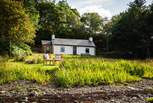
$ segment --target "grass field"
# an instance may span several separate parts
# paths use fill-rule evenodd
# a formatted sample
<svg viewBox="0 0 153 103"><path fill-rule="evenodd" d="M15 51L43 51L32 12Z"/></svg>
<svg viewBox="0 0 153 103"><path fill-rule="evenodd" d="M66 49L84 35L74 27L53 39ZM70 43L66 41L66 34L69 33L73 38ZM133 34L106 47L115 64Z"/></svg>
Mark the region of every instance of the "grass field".
<svg viewBox="0 0 153 103"><path fill-rule="evenodd" d="M45 66L41 63L35 64L26 64L23 62L15 62L10 60L8 61L1 61L0 66L0 84L8 83L9 82L19 80L28 80L43 84L52 83L56 83L56 85L63 87L83 86L88 85L97 85L108 84L121 83L125 83L137 81L141 80L143 78L147 78L152 79L153 77L153 72L152 61L139 61L133 60L131 61L127 60L107 59L95 57L90 57L70 56L64 56L64 62L59 65L55 66ZM27 58L28 59L33 59L37 57L41 57L41 55L35 55Z"/></svg>
<svg viewBox="0 0 153 103"><path fill-rule="evenodd" d="M123 83L131 82L140 80L143 78L153 78L153 69L151 66L135 61L117 60L105 60L101 58L87 58L89 59L84 58L80 58L78 59L74 59L65 61L60 67L62 69L59 71L57 71L56 76L58 85L68 87L75 86L94 85L106 84Z"/></svg>
<svg viewBox="0 0 153 103"><path fill-rule="evenodd" d="M41 64L26 64L19 62L4 62L6 63L1 63L0 66L0 84L6 83L11 81L22 80L26 80L35 81L42 84L47 83L52 79L52 76L48 73L45 71L52 70L53 70L57 68L57 67L44 66Z"/></svg>

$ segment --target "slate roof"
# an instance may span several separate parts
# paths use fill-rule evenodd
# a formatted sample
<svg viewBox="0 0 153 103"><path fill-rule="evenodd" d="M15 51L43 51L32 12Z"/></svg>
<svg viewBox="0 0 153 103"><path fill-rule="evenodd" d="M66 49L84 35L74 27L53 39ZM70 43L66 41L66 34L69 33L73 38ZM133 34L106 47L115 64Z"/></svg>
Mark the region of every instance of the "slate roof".
<svg viewBox="0 0 153 103"><path fill-rule="evenodd" d="M72 46L84 46L91 47L95 47L95 45L93 41L92 42L88 40L80 39L68 39L54 38L56 39L52 40L52 44L55 45L59 45ZM45 42L44 40L42 40L42 44L45 44ZM47 40L46 43L51 43L48 41Z"/></svg>

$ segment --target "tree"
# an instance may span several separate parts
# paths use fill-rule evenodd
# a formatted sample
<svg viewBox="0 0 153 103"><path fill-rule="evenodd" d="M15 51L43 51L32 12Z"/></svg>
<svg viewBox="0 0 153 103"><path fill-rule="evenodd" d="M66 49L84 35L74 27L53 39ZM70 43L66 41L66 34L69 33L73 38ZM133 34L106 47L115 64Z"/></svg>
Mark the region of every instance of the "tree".
<svg viewBox="0 0 153 103"><path fill-rule="evenodd" d="M74 38L75 36L74 32L76 28L77 28L79 27L81 22L80 21L80 16L79 12L75 9L72 9L69 5L66 0L61 0L63 1L59 1L56 6L57 6L57 7L59 11L59 13L61 18L59 23L59 27L57 31L57 34L61 37L70 37Z"/></svg>
<svg viewBox="0 0 153 103"><path fill-rule="evenodd" d="M31 21L28 14L26 14L26 10L22 7L22 3L17 1L7 0L1 0L0 3L0 29L1 27L0 34L0 38L8 44L12 42L17 42L28 43L32 43L35 36L35 27Z"/></svg>
<svg viewBox="0 0 153 103"><path fill-rule="evenodd" d="M88 28L89 29L89 33L92 34L94 34L98 32L101 32L103 28L103 20L101 16L97 13L86 13L82 15L81 20L83 22L84 26Z"/></svg>
<svg viewBox="0 0 153 103"><path fill-rule="evenodd" d="M55 34L57 38L58 37L69 37L74 38L76 29L78 29L79 26L81 22L80 21L80 16L79 12L75 9L72 9L65 0L61 0L63 1L59 1L56 5L54 2L43 2L39 3L38 8L40 15L40 23L39 21L40 28L37 34L37 36L36 41L38 45L40 45L40 41L44 39L50 39L52 34Z"/></svg>
<svg viewBox="0 0 153 103"><path fill-rule="evenodd" d="M38 25L39 21L39 13L37 9L38 1L39 0L23 0L23 4L25 9L26 9L26 13L28 13L30 18L32 22L35 26L38 31L39 27Z"/></svg>
<svg viewBox="0 0 153 103"><path fill-rule="evenodd" d="M41 40L44 40L51 39L51 35L55 33L57 30L59 18L58 11L55 4L52 2L42 2L38 4L37 9L39 12L40 17L39 24L40 27L37 33L35 42L37 43L34 43L38 45L36 46L40 46L41 44Z"/></svg>
<svg viewBox="0 0 153 103"><path fill-rule="evenodd" d="M139 8L143 7L146 2L145 0L135 0L135 1L130 3L129 6L132 8L138 7Z"/></svg>
<svg viewBox="0 0 153 103"><path fill-rule="evenodd" d="M129 8L128 10L121 14L120 15L121 17L114 26L113 24L112 31L112 43L114 47L118 50L125 52L133 52L134 56L137 57L146 57L147 54L146 53L148 50L150 43L150 38L151 36L149 32L148 34L148 27L146 22L146 18L148 15L148 10L144 3L146 2L143 0L135 0L135 1L130 3Z"/></svg>
<svg viewBox="0 0 153 103"><path fill-rule="evenodd" d="M146 29L148 35L149 33L149 45L150 43L149 47L149 51L151 52L149 52L152 57L153 55L153 17L152 19L153 15L153 2L150 6L149 4L149 7L146 18L145 17L145 22L147 26Z"/></svg>

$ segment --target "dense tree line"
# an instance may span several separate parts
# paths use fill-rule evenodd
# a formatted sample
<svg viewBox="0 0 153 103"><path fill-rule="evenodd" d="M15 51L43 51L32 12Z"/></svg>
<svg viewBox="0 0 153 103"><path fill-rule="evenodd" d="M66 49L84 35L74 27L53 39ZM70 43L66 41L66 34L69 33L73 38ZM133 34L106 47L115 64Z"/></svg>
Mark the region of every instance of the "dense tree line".
<svg viewBox="0 0 153 103"><path fill-rule="evenodd" d="M54 34L57 36L55 37L70 38L87 39L91 36L93 37L96 44L98 50L103 50L101 49L105 48L106 42L103 27L103 21L104 23L103 17L102 17L97 13L86 13L81 16L77 10L78 9L71 8L69 4L68 4L66 0L62 0L56 3L54 2L42 2L38 4L37 9L38 10L40 15L40 19L39 23L40 27L36 35L35 42L36 46L41 46L41 40L44 39L51 39L51 35Z"/></svg>
<svg viewBox="0 0 153 103"><path fill-rule="evenodd" d="M3 52L7 53L11 51L10 49L12 44L14 44L19 43L17 44L24 43L30 43L34 42L35 32L36 28L34 24L32 22L30 15L30 13L28 13L26 8L24 8L22 2L18 1L8 0L0 0L0 33L0 50L1 54Z"/></svg>
<svg viewBox="0 0 153 103"><path fill-rule="evenodd" d="M88 39L90 35L91 36L94 36L94 38L102 38L103 37L99 35L101 35L103 30L102 28L103 24L103 20L101 16L99 14L95 13L85 13L85 14L81 16L77 10L78 9L71 8L68 3L64 0L62 0L57 3L53 2L42 2L38 4L37 8L40 14L40 19L39 23L40 27L37 33L36 42L35 44L38 46L41 45L40 42L43 39L51 39L51 35L55 33L56 37L68 38L79 38ZM94 39L96 40L98 39ZM100 42L99 44L101 44Z"/></svg>
<svg viewBox="0 0 153 103"><path fill-rule="evenodd" d="M107 23L105 23L105 19L97 13L87 13L80 15L77 9L73 8L68 4L66 0L62 0L58 2L55 0L0 0L0 29L1 27L0 34L0 52L6 51L10 51L10 45L12 44L25 43L30 45L35 43L36 48L37 47L41 46L41 40L46 39L50 40L53 33L56 37L69 38L79 38L88 39L89 35L93 37L97 47L97 51L103 52L106 51L113 51L120 52L131 55L133 57L141 57L145 58L148 57L153 56L153 4L146 6L145 4L145 0L136 0L130 3L128 9L120 14L115 16Z"/></svg>
<svg viewBox="0 0 153 103"><path fill-rule="evenodd" d="M96 44L99 44L97 48L101 48L101 44L104 44L102 38L103 32L102 34L103 28L103 20L101 16L99 14L95 13L85 13L82 17L77 10L78 9L72 8L70 7L66 0L62 0L58 2L55 1L57 0L1 0L0 3L0 28L1 26L0 37L1 41L0 43L4 45L2 46L1 44L0 48L0 52L11 52L11 45L13 44L17 45L23 43L30 44L30 45L35 43L35 46L41 46L41 40L46 39L51 39L51 35L54 34L58 37L69 38L78 38L87 39L90 37L88 36L93 36L95 39ZM5 47L6 49L3 48Z"/></svg>
<svg viewBox="0 0 153 103"><path fill-rule="evenodd" d="M130 3L129 6L128 10L118 15L113 17L111 22L107 24L107 32L111 32L111 34L109 38L111 39L110 41L112 51L113 50L120 51L125 53L129 53L132 57L139 58L139 57L143 58L147 58L151 56L153 56L153 16L153 4L152 4L148 6L145 5L145 0L135 0L135 1Z"/></svg>

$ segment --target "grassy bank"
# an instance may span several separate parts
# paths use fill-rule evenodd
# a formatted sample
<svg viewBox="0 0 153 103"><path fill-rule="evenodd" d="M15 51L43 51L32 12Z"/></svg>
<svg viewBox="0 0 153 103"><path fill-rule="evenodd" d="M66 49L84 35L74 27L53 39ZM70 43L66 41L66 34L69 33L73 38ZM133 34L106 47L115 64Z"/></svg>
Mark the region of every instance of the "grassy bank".
<svg viewBox="0 0 153 103"><path fill-rule="evenodd" d="M52 77L52 75L51 75L46 71L50 71L56 69L57 67L44 66L41 64L26 64L19 62L4 62L6 63L1 63L0 66L0 84L8 83L8 82L20 80L28 80L43 84L48 83L51 81Z"/></svg>
<svg viewBox="0 0 153 103"><path fill-rule="evenodd" d="M60 67L61 69L59 72L58 70L56 74L57 80L57 84L61 86L69 87L74 86L95 85L105 84L124 83L136 81L140 80L145 77L146 78L153 78L153 69L152 67L148 65L142 64L139 62L133 62L122 60L105 60L101 58L87 58L89 59L84 58L80 59L73 59L65 61Z"/></svg>
<svg viewBox="0 0 153 103"><path fill-rule="evenodd" d="M43 84L52 83L56 83L56 85L63 87L83 86L88 85L97 85L106 84L125 83L132 82L141 80L143 78L148 78L152 79L153 77L153 67L149 65L152 65L152 62L147 62L137 61L118 60L116 59L105 59L96 57L92 57L68 56L64 56L64 62L57 66L45 66L41 63L37 62L37 64L27 64L23 62L5 61L4 63L4 61L0 63L0 84L8 83L8 82L20 80L28 80ZM29 57L27 58L32 60L35 58L36 60L36 55L32 56L34 57ZM37 57L41 57L40 53Z"/></svg>

